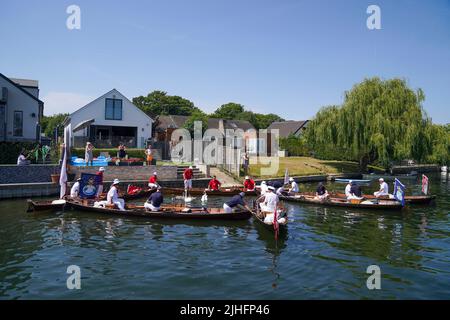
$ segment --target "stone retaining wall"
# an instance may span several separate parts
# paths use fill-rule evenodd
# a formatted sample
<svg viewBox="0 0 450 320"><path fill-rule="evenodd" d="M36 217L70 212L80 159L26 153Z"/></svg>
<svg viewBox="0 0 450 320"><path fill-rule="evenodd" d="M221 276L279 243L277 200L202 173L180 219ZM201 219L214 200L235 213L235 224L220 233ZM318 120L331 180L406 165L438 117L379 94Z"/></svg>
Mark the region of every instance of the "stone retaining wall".
<svg viewBox="0 0 450 320"><path fill-rule="evenodd" d="M148 180L151 175L155 172L157 172L159 180L177 180L177 166L158 166L152 165L150 166L105 166L104 179L106 181L111 181L116 178L120 180ZM79 177L81 172L86 173L96 173L99 167L80 167L70 166L70 172L76 174L76 178Z"/></svg>
<svg viewBox="0 0 450 320"><path fill-rule="evenodd" d="M60 169L58 165L29 165L25 166L9 165L0 165L0 184L17 183L30 183L47 182L51 182L51 174L58 173Z"/></svg>

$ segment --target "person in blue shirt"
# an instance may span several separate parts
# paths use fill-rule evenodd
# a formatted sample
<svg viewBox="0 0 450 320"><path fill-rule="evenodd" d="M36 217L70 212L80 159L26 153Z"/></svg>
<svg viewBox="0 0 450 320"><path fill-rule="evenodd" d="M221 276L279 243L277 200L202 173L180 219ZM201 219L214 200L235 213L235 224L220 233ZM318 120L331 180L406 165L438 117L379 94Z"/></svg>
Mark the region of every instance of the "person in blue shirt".
<svg viewBox="0 0 450 320"><path fill-rule="evenodd" d="M237 195L233 196L229 201L223 204L223 207L225 211L225 213L232 213L234 208L238 207L247 209L248 211L252 211L251 210L247 205L244 200L245 194L246 193L242 192Z"/></svg>
<svg viewBox="0 0 450 320"><path fill-rule="evenodd" d="M161 192L161 188L159 187L156 192L152 193L144 205L144 206L147 210L154 211L160 211L161 204L162 204L164 200L163 196Z"/></svg>

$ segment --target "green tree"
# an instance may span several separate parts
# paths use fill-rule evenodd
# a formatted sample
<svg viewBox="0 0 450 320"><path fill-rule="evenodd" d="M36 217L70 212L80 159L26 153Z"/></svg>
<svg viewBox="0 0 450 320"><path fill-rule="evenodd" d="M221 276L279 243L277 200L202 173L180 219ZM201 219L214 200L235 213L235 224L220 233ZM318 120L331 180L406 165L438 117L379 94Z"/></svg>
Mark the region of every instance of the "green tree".
<svg viewBox="0 0 450 320"><path fill-rule="evenodd" d="M244 112L244 106L236 103L231 102L220 106L212 115L211 113L211 117L216 118L220 118L229 120L236 119L237 119L238 116Z"/></svg>
<svg viewBox="0 0 450 320"><path fill-rule="evenodd" d="M427 161L432 163L436 163L442 165L448 165L450 162L450 130L449 125L444 126L442 125L433 125L430 130L431 130L432 148L432 153L428 156Z"/></svg>
<svg viewBox="0 0 450 320"><path fill-rule="evenodd" d="M304 137L302 136L296 136L292 134L289 135L289 136L285 138L281 137L279 138L279 142L280 150L285 150L287 151L289 156L309 156L309 151Z"/></svg>
<svg viewBox="0 0 450 320"><path fill-rule="evenodd" d="M204 113L201 111L195 111L195 112L191 114L182 127L190 131L192 137L193 137L194 129L194 124L197 120L198 121L202 122L202 134L205 132L208 126L208 116Z"/></svg>
<svg viewBox="0 0 450 320"><path fill-rule="evenodd" d="M277 115L273 114L261 114L246 110L244 106L236 103L230 102L219 107L210 117L216 118L220 118L230 120L244 120L248 121L257 129L266 129L272 122L277 121L285 121Z"/></svg>
<svg viewBox="0 0 450 320"><path fill-rule="evenodd" d="M200 111L194 104L194 103L186 99L179 96L172 96L167 94L167 92L157 90L150 93L146 96L139 96L132 99L133 103L147 114L152 117L159 115L185 115L189 116L195 112Z"/></svg>
<svg viewBox="0 0 450 320"><path fill-rule="evenodd" d="M52 138L54 137L55 129L58 125L60 125L58 134L62 134L63 133L63 129L62 124L66 117L70 116L69 115L68 113L59 113L61 114L57 114L50 116L44 116L41 120L41 127L42 131L45 135L46 136Z"/></svg>
<svg viewBox="0 0 450 320"><path fill-rule="evenodd" d="M341 107L333 106L322 109L308 125L306 136L308 143L318 156L342 158L359 161L362 169L366 168L368 163L377 163L386 167L393 161L411 158L420 162L425 160L432 150L431 132L430 128L431 122L421 107L425 97L421 89L414 91L408 87L405 81L401 79L382 80L378 78L370 78L356 85L349 91L345 93L344 103Z"/></svg>

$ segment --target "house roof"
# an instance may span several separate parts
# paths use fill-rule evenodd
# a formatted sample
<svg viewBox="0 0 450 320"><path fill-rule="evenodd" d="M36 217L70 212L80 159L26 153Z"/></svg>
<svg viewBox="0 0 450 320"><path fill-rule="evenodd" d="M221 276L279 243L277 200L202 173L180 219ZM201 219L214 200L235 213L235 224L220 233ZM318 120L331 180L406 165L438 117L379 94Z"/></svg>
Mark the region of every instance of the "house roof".
<svg viewBox="0 0 450 320"><path fill-rule="evenodd" d="M106 93L90 102L89 103L70 114L68 118L66 118L64 122L65 126L69 123L70 123L71 117L76 113L83 109L88 107L95 102L104 98L110 94L114 92L114 93L119 95L125 99L145 116L145 117L149 118L152 123L153 121L153 119L140 109L136 106L134 105L132 101L131 101L125 96L116 89L114 88Z"/></svg>
<svg viewBox="0 0 450 320"><path fill-rule="evenodd" d="M156 125L156 129L163 130L170 128L181 128L190 116L174 115L162 115L158 117L158 124ZM245 131L252 129L255 129L253 125L249 122L245 120L223 120L224 125L224 129L241 129ZM221 119L217 118L208 118L208 129L218 129Z"/></svg>
<svg viewBox="0 0 450 320"><path fill-rule="evenodd" d="M38 81L36 80L24 79L14 78L10 78L10 80L21 86L26 87L38 88Z"/></svg>
<svg viewBox="0 0 450 320"><path fill-rule="evenodd" d="M274 122L268 127L268 130L274 129L278 129L279 131L279 136L282 137L287 137L291 134L296 134L307 124L308 120L301 121L297 121L289 120L288 121Z"/></svg>
<svg viewBox="0 0 450 320"><path fill-rule="evenodd" d="M13 85L21 91L30 97L35 100L40 104L43 105L44 103L44 102L37 98L29 92L26 90L19 84L11 79L0 73L0 77L1 77L12 84ZM30 81L36 81L34 80L27 80ZM19 79L15 79L13 80L17 80ZM25 80L23 79L22 79L20 80Z"/></svg>

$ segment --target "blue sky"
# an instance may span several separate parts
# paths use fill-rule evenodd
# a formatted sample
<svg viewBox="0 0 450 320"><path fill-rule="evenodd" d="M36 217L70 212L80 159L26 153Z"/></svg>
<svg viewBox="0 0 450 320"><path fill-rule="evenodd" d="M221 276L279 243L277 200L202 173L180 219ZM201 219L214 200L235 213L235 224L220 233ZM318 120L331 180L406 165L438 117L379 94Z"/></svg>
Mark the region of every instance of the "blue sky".
<svg viewBox="0 0 450 320"><path fill-rule="evenodd" d="M342 103L343 92L366 77L379 76L383 78L404 77L412 88L422 88L426 94L425 109L436 123L450 123L450 0L424 1L405 0L387 1L344 0L340 1L236 0L92 1L44 1L2 0L0 15L0 72L11 77L29 78L40 80L41 97L45 103L45 113L70 112L115 87L129 98L158 89L190 99L199 107L209 112L226 102L237 102L256 112L276 113L287 119L300 120L310 118L323 106ZM81 30L66 29L66 7L76 3L81 9ZM367 8L371 3L381 7L381 30L370 30L366 28Z"/></svg>

